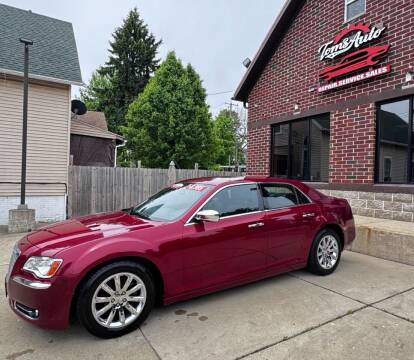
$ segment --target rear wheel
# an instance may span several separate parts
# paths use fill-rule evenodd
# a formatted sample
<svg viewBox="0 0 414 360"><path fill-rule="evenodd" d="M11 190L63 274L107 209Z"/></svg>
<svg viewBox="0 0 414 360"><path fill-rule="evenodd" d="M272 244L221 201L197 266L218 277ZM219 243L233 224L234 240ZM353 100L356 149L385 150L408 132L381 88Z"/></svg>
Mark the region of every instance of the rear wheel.
<svg viewBox="0 0 414 360"><path fill-rule="evenodd" d="M322 275L327 275L334 272L339 263L341 255L341 245L339 237L337 233L330 229L325 229L318 233L314 240L309 254L308 265L309 271L315 274Z"/></svg>
<svg viewBox="0 0 414 360"><path fill-rule="evenodd" d="M138 328L148 315L154 305L155 296L154 283L150 273L142 265L129 261L122 261L110 264L96 271L83 285L80 291L77 306L77 313L81 323L85 326L87 330L96 336L104 338L111 338L123 335Z"/></svg>

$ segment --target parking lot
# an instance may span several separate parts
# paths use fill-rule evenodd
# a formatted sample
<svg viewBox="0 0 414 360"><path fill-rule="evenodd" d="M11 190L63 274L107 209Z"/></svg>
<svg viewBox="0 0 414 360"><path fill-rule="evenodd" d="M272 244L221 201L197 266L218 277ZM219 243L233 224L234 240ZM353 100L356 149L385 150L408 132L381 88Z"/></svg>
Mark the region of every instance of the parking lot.
<svg viewBox="0 0 414 360"><path fill-rule="evenodd" d="M340 266L332 276L320 277L302 271L296 272L165 307L156 309L140 329L124 337L112 340L101 340L93 337L77 324L64 331L50 331L37 328L16 317L8 307L3 286L1 290L0 315L0 358L7 359L165 359L396 359L414 359L414 267L349 252L344 252ZM9 254L13 244L20 236L4 235L0 236L0 268L2 279L6 273Z"/></svg>

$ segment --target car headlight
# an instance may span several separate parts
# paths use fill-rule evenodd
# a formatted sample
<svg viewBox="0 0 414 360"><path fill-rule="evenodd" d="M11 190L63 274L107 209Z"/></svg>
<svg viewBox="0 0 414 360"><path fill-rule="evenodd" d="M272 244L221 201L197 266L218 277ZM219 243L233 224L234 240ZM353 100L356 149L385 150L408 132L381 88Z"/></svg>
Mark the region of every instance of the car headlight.
<svg viewBox="0 0 414 360"><path fill-rule="evenodd" d="M59 268L62 263L63 259L55 259L48 257L30 257L26 262L22 268L27 271L32 273L39 278L49 278L53 277Z"/></svg>

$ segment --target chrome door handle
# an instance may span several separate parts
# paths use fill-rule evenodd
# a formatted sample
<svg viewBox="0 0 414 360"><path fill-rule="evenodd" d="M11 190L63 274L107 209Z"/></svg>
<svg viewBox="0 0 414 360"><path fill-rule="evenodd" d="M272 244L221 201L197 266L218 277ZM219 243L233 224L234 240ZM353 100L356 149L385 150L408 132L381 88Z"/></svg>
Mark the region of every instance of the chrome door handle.
<svg viewBox="0 0 414 360"><path fill-rule="evenodd" d="M263 222L260 222L256 223L248 225L248 228L256 228L264 226L264 223Z"/></svg>
<svg viewBox="0 0 414 360"><path fill-rule="evenodd" d="M315 213L305 213L301 216L304 218L308 218L315 217Z"/></svg>

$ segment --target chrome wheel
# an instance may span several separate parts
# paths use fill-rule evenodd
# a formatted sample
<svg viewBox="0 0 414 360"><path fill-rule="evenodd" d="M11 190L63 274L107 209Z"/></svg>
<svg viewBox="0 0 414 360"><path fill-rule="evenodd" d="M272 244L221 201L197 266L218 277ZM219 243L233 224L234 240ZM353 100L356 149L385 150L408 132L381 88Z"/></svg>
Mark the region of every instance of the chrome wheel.
<svg viewBox="0 0 414 360"><path fill-rule="evenodd" d="M323 269L328 270L333 268L338 261L339 251L339 247L337 239L331 235L326 235L320 240L317 250L317 257L319 264Z"/></svg>
<svg viewBox="0 0 414 360"><path fill-rule="evenodd" d="M125 272L112 275L107 278L99 285L94 294L92 300L92 313L96 321L101 325L107 328L114 329L122 329L135 321L139 316L145 305L147 296L144 282L136 274Z"/></svg>

